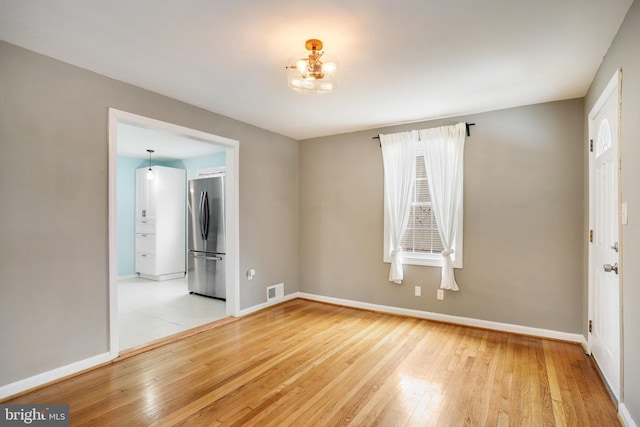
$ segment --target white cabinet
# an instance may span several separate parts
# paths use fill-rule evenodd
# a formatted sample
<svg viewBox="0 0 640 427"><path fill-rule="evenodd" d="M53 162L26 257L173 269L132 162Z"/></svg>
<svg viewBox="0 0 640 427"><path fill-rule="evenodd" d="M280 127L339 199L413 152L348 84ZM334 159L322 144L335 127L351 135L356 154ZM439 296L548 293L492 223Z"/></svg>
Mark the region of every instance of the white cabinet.
<svg viewBox="0 0 640 427"><path fill-rule="evenodd" d="M142 277L159 281L184 277L186 269L185 259L186 255L185 239L186 217L186 172L181 169L172 168L161 166L152 166L153 179L147 179L148 168L136 169L136 255L135 262L136 272Z"/></svg>
<svg viewBox="0 0 640 427"><path fill-rule="evenodd" d="M136 172L136 221L145 220L153 220L155 217L155 204L158 197L158 192L154 190L158 187L155 177L160 174L160 166L152 167L154 179L152 180L147 179L147 173L149 168L137 169ZM162 169L167 169L163 167Z"/></svg>

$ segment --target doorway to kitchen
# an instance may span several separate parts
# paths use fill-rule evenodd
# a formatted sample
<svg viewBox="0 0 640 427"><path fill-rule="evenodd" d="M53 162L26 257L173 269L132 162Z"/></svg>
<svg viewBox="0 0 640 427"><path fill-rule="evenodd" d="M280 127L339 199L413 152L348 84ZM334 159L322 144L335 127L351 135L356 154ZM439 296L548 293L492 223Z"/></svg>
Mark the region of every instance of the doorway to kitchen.
<svg viewBox="0 0 640 427"><path fill-rule="evenodd" d="M234 316L239 311L238 294L238 172L238 141L129 113L114 109L109 109L109 257L110 355L117 358L120 350L144 344L145 337L153 340L227 316ZM130 181L129 193L133 193L135 169L150 166L155 159L154 168L158 166L180 168L186 171L188 180L200 174L215 172L215 164L211 165L212 157L222 158L226 176L225 185L227 203L224 212L226 218L225 231L227 238L226 274L226 302L187 294L185 277L156 281L138 277L132 266L134 255L120 252L133 251L133 208L130 215L123 217L121 210L131 200L121 199L122 181ZM154 158L145 159L150 142L161 148ZM133 176L130 180L123 173L123 169ZM121 245L125 239L130 239L130 244ZM134 145L128 139L137 141ZM149 321L143 321L148 314Z"/></svg>

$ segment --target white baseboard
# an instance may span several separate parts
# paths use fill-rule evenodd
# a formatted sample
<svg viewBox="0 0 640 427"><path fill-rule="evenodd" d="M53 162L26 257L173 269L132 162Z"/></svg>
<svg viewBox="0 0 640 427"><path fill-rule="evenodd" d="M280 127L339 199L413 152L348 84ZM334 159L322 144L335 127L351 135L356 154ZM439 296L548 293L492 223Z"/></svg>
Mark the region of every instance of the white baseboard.
<svg viewBox="0 0 640 427"><path fill-rule="evenodd" d="M64 377L80 372L111 360L112 359L109 353L105 353L76 362L21 380L0 387L0 400L42 385L46 384Z"/></svg>
<svg viewBox="0 0 640 427"><path fill-rule="evenodd" d="M623 422L625 426L626 427L637 427L637 425L632 418L626 407L624 403L620 403L618 409L618 413Z"/></svg>
<svg viewBox="0 0 640 427"><path fill-rule="evenodd" d="M296 293L289 294L285 295L279 298L275 298L265 303L262 303L242 310L238 313L237 317L241 317L255 312L271 306L277 304L290 300L295 299L299 297L299 293Z"/></svg>
<svg viewBox="0 0 640 427"><path fill-rule="evenodd" d="M298 293L298 296L305 299L350 307L419 318L481 328L544 338L554 339L579 343L586 348L586 339L580 334L576 334L544 329L477 319L403 308L374 304L304 293Z"/></svg>
<svg viewBox="0 0 640 427"><path fill-rule="evenodd" d="M136 278L139 276L136 274L130 274L132 275L128 275L118 276L117 280L126 280Z"/></svg>

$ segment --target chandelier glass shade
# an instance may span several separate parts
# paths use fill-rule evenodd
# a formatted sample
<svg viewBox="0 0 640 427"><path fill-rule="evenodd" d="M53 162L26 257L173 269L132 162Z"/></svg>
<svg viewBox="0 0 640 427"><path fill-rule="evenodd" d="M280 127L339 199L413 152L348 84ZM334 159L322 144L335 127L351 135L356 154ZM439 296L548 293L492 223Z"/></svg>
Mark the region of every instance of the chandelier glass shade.
<svg viewBox="0 0 640 427"><path fill-rule="evenodd" d="M292 56L287 67L288 86L296 92L316 94L330 93L337 87L338 81L336 76L338 65L337 60L321 50L323 46L322 41L315 39L306 40L305 46L308 51Z"/></svg>

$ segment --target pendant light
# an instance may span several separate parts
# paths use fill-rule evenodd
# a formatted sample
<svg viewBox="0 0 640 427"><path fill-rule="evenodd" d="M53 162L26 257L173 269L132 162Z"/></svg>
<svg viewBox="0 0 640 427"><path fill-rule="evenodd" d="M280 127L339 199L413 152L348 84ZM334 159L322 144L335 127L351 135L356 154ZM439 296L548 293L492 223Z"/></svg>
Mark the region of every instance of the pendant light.
<svg viewBox="0 0 640 427"><path fill-rule="evenodd" d="M323 45L322 41L317 39L310 39L306 41L305 46L308 52L301 53L290 58L289 63L294 65L287 66L288 74L288 84L290 88L299 93L319 94L330 93L337 87L338 81L336 76L337 68L337 60L322 52Z"/></svg>
<svg viewBox="0 0 640 427"><path fill-rule="evenodd" d="M153 152L154 154L154 150L150 149L145 150L149 153L149 167L146 176L147 180L153 180L154 178L154 174L151 165L151 156Z"/></svg>

